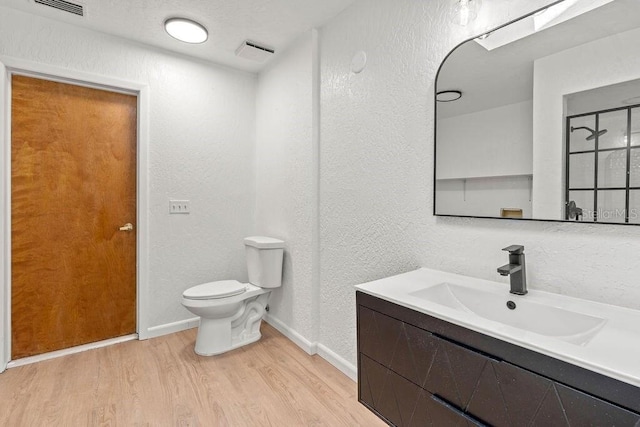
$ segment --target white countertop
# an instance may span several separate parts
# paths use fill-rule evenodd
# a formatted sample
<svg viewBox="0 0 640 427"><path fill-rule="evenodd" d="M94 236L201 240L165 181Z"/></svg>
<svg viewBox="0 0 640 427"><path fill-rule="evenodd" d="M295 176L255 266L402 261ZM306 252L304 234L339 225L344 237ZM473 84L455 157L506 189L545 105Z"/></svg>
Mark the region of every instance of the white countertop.
<svg viewBox="0 0 640 427"><path fill-rule="evenodd" d="M529 293L524 296L509 294L509 285L425 268L410 272L370 282L356 286L357 290L452 323L538 352L628 383L640 387L640 311L529 289ZM590 341L583 345L574 344L483 318L476 314L455 309L419 298L411 294L443 283L451 283L485 290L506 301L522 302L527 301L606 319L606 323ZM533 317L530 322L537 322Z"/></svg>

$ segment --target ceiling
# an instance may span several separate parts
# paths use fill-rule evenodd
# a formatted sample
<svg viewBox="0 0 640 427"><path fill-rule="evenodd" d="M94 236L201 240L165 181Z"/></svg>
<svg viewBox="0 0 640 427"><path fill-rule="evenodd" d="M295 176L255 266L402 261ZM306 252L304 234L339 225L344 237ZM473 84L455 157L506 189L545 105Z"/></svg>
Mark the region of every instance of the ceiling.
<svg viewBox="0 0 640 427"><path fill-rule="evenodd" d="M77 0L67 0L84 5L85 17L77 16L35 3L31 0L0 0L0 5L98 31L126 38L135 41L251 72L259 72L265 65L235 56L235 51L245 39L276 50L276 56L304 32L315 27L320 27L351 4L355 0ZM163 23L167 18L177 16L189 18L202 23L209 30L209 41L199 45L191 45L175 40L164 31Z"/></svg>
<svg viewBox="0 0 640 427"><path fill-rule="evenodd" d="M462 90L463 96L458 102L438 103L438 118L450 117L474 112L533 99L533 64L535 60L588 42L640 27L640 0L616 0L606 5L562 23L490 51L486 50L478 43L472 40L455 49L443 64L437 83L437 90Z"/></svg>

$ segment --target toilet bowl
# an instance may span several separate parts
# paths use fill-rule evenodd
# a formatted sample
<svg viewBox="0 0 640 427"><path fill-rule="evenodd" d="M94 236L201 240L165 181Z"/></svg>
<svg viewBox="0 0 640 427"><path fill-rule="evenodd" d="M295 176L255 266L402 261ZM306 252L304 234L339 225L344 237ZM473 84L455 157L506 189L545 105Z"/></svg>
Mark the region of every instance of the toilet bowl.
<svg viewBox="0 0 640 427"><path fill-rule="evenodd" d="M218 355L254 342L260 339L260 325L272 288L281 287L284 241L267 237L257 236L245 238L245 243L249 283L242 283L235 280L226 280L206 283L192 287L183 292L182 305L200 318L195 347L195 353L204 356Z"/></svg>

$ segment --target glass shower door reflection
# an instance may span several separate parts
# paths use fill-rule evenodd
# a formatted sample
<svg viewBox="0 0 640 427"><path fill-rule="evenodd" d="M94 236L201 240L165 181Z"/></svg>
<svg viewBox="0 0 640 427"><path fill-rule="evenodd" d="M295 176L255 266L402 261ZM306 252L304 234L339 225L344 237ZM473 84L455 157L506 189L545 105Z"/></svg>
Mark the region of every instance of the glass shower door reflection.
<svg viewBox="0 0 640 427"><path fill-rule="evenodd" d="M565 220L617 223L640 223L637 193L640 188L640 147L636 148L638 141L633 130L635 125L640 135L640 123L635 118L640 119L640 114L638 106L619 108L567 117L566 149Z"/></svg>

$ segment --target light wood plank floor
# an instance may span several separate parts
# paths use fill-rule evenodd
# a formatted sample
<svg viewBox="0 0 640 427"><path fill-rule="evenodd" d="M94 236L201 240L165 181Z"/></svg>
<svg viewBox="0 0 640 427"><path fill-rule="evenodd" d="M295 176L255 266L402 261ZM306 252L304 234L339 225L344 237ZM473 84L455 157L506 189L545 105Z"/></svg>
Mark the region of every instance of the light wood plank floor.
<svg viewBox="0 0 640 427"><path fill-rule="evenodd" d="M309 356L270 326L264 323L262 329L263 337L259 342L220 356L204 358L194 354L195 329L145 341L133 341L11 369L0 375L0 426L295 426L381 426L385 424L357 402L356 384L319 356Z"/></svg>

